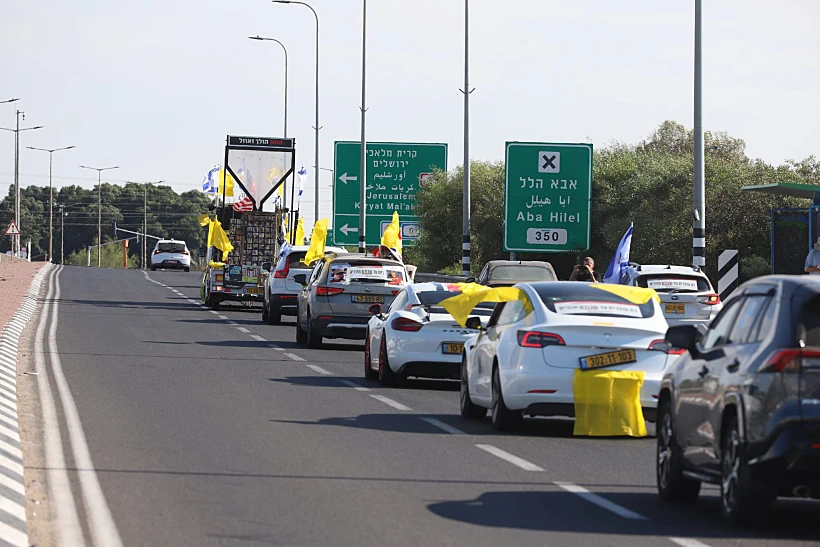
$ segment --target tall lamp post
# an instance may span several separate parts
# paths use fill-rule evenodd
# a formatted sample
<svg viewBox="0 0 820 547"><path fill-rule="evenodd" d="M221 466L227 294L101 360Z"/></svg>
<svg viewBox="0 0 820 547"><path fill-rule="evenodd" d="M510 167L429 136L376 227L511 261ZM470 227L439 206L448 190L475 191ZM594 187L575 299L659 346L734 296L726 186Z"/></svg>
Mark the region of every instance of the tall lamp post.
<svg viewBox="0 0 820 547"><path fill-rule="evenodd" d="M119 168L118 166L99 168L80 165L81 169L82 168L98 171L98 246L97 244L98 252L97 268L101 268L101 248L102 244L101 239L101 171L110 170Z"/></svg>
<svg viewBox="0 0 820 547"><path fill-rule="evenodd" d="M464 96L464 139L463 195L463 232L462 255L462 276L470 276L471 249L470 234L470 172L471 168L470 161L469 138L469 97L473 90L469 89L469 0L465 0L464 23L464 37L465 41L464 52L464 88L462 92Z"/></svg>
<svg viewBox="0 0 820 547"><path fill-rule="evenodd" d="M53 167L53 153L59 151L68 150L76 147L73 145L55 149L47 149L29 146L28 149L49 152L49 238L48 261L53 262L53 185L52 181Z"/></svg>
<svg viewBox="0 0 820 547"><path fill-rule="evenodd" d="M15 129L0 127L0 129L13 132L15 133L15 148L14 171L15 201L15 221L18 231L21 231L20 218L20 197L19 174L19 133L22 131L41 129L44 126L37 126L25 128L20 128L20 118L25 119L25 112L18 110L16 112L16 124ZM12 249L14 256L19 256L20 246L20 234L13 236ZM18 99L12 99L5 102L15 101Z"/></svg>
<svg viewBox="0 0 820 547"><path fill-rule="evenodd" d="M366 0L363 0L362 33L362 58L361 105L360 107L361 113L360 158L360 208L359 231L359 242L358 249L360 253L366 253L366 199L367 195L366 158L366 12Z"/></svg>
<svg viewBox="0 0 820 547"><path fill-rule="evenodd" d="M274 3L281 4L297 4L302 5L310 9L314 16L316 28L315 65L315 123L314 127L315 133L315 159L314 164L319 166L319 132L321 128L319 124L319 22L318 15L314 8L307 3L301 1L289 0L273 0ZM314 210L314 223L319 220L319 174L317 169L314 173L315 178L314 199L315 197Z"/></svg>
<svg viewBox="0 0 820 547"><path fill-rule="evenodd" d="M693 177L694 190L693 231L693 265L701 268L705 267L705 192L704 169L704 144L702 120L702 0L695 0L694 51L694 154Z"/></svg>

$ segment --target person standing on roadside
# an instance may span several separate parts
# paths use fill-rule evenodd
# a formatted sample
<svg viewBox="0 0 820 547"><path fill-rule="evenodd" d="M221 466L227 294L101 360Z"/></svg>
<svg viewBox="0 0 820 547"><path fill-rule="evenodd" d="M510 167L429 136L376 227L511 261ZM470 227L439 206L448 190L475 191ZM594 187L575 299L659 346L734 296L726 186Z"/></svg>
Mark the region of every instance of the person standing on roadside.
<svg viewBox="0 0 820 547"><path fill-rule="evenodd" d="M820 239L819 237L806 257L804 269L805 272L811 275L820 275Z"/></svg>
<svg viewBox="0 0 820 547"><path fill-rule="evenodd" d="M601 274L595 270L595 265L593 257L585 257L582 264L575 265L574 269L568 281L595 282L601 282Z"/></svg>

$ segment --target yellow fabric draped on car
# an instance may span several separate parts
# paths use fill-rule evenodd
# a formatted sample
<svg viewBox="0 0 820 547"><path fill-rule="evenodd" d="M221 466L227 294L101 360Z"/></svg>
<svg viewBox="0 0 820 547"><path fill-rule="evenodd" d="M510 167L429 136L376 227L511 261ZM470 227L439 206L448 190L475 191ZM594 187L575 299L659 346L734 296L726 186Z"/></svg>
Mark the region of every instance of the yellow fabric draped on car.
<svg viewBox="0 0 820 547"><path fill-rule="evenodd" d="M522 300L527 309L531 311L531 305L524 292L518 288L508 287L501 287L493 288L475 283L454 283L447 286L460 290L461 294L442 300L439 305L452 315L456 322L463 327L475 307L482 302L503 302L515 300Z"/></svg>
<svg viewBox="0 0 820 547"><path fill-rule="evenodd" d="M574 435L583 436L622 436L643 437L647 435L646 426L640 400L640 391L644 381L644 371L616 371L575 369L573 384L575 407L575 416Z"/></svg>
<svg viewBox="0 0 820 547"><path fill-rule="evenodd" d="M310 246L305 256L302 260L302 263L309 266L315 261L321 259L324 255L326 241L328 222L328 218L317 221L315 224L312 232ZM297 228L297 236L298 234L298 226Z"/></svg>

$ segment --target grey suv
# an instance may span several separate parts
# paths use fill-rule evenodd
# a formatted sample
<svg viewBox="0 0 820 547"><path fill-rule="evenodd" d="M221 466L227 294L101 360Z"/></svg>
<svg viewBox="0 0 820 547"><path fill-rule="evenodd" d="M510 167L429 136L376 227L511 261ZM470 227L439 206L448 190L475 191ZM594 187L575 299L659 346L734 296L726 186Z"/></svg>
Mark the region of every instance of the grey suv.
<svg viewBox="0 0 820 547"><path fill-rule="evenodd" d="M403 264L397 261L378 258L363 254L328 255L316 264L308 279L306 274L294 275L294 280L302 285L297 301L296 342L313 348L320 347L324 338L340 338L365 340L367 325L371 317L369 309L376 302L386 309L408 282L408 274Z"/></svg>
<svg viewBox="0 0 820 547"><path fill-rule="evenodd" d="M672 346L688 350L661 381L658 406L656 472L659 495L666 501L694 501L703 482L720 485L722 516L731 523L747 522L763 514L776 497L820 498L820 279L814 276L764 276L745 283L728 300L699 343L695 325L671 326L665 340Z"/></svg>

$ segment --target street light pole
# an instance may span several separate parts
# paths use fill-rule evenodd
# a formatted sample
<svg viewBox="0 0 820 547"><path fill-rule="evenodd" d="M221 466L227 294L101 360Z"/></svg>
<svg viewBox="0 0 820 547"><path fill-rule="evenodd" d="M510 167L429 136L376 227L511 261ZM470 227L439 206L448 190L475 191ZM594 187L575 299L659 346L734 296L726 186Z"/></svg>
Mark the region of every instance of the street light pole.
<svg viewBox="0 0 820 547"><path fill-rule="evenodd" d="M695 0L694 67L694 163L693 167L694 199L693 248L693 266L705 267L705 192L704 169L704 146L702 120L702 0Z"/></svg>
<svg viewBox="0 0 820 547"><path fill-rule="evenodd" d="M64 213L65 205L61 203L60 207L61 221L61 247L60 264L64 264L64 219L65 215Z"/></svg>
<svg viewBox="0 0 820 547"><path fill-rule="evenodd" d="M47 149L28 146L28 149L49 152L49 240L48 261L53 262L53 185L52 181L53 167L53 153L57 151L68 150L76 147L74 145L55 149Z"/></svg>
<svg viewBox="0 0 820 547"><path fill-rule="evenodd" d="M359 180L360 188L360 207L359 230L359 242L358 249L360 253L366 253L366 200L367 196L366 141L366 31L366 0L363 0L362 35L362 70L361 93L361 131L360 154L360 176Z"/></svg>
<svg viewBox="0 0 820 547"><path fill-rule="evenodd" d="M464 88L462 92L464 96L464 137L463 196L463 232L462 255L462 276L470 276L470 255L471 251L470 234L470 172L469 127L469 97L473 90L469 89L469 0L465 0L465 16L464 35L465 39L464 54Z"/></svg>
<svg viewBox="0 0 820 547"><path fill-rule="evenodd" d="M319 124L319 20L318 15L314 8L307 3L299 1L285 0L273 0L274 3L287 4L297 4L305 6L310 9L314 16L316 27L315 62L315 123L314 127L315 133L315 159L314 164L319 165L319 132L321 128ZM315 200L314 207L314 223L319 220L319 175L318 170L315 170L314 175L315 182L314 195Z"/></svg>
<svg viewBox="0 0 820 547"><path fill-rule="evenodd" d="M101 268L101 248L102 244L101 237L101 172L105 170L117 169L117 166L102 168L88 167L80 164L81 168L96 170L98 173L98 242L97 246L98 250L97 268Z"/></svg>

